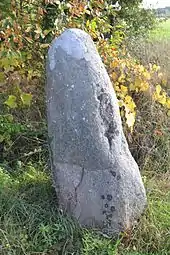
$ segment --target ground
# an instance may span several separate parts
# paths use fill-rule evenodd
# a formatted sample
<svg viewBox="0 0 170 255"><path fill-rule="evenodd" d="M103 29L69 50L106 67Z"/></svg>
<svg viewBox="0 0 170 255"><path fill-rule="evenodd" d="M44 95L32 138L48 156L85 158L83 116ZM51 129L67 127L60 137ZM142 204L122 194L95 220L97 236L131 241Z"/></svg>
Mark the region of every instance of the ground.
<svg viewBox="0 0 170 255"><path fill-rule="evenodd" d="M2 255L14 255L53 254L57 255L62 254L73 254L96 255L100 254L107 255L120 255L124 254L131 255L144 255L148 254L161 255L168 255L170 248L170 177L169 173L153 176L146 172L143 177L147 192L148 200L148 207L137 226L129 233L121 234L118 240L110 239L104 237L99 233L94 232L80 228L77 223L63 215L58 211L56 194L52 186L50 173L49 169L44 170L44 166L40 163L35 165L18 166L18 170L14 173L4 167L0 169L0 249Z"/></svg>

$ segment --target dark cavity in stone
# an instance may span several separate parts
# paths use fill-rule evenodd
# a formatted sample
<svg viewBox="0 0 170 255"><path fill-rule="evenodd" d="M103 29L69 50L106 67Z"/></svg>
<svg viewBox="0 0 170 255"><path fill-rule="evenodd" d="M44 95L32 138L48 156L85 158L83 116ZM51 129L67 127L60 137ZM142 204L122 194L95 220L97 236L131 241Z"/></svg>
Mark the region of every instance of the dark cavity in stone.
<svg viewBox="0 0 170 255"><path fill-rule="evenodd" d="M115 207L116 206L111 206L110 210L112 211L110 212L114 212L116 210Z"/></svg>
<svg viewBox="0 0 170 255"><path fill-rule="evenodd" d="M112 200L112 195L110 194L107 195L107 200L110 201Z"/></svg>
<svg viewBox="0 0 170 255"><path fill-rule="evenodd" d="M120 180L121 178L121 176L119 174L117 177L117 180Z"/></svg>
<svg viewBox="0 0 170 255"><path fill-rule="evenodd" d="M113 215L112 214L108 214L106 217L106 219L109 219L113 217Z"/></svg>
<svg viewBox="0 0 170 255"><path fill-rule="evenodd" d="M115 176L116 178L116 172L111 170L110 172L114 178Z"/></svg>

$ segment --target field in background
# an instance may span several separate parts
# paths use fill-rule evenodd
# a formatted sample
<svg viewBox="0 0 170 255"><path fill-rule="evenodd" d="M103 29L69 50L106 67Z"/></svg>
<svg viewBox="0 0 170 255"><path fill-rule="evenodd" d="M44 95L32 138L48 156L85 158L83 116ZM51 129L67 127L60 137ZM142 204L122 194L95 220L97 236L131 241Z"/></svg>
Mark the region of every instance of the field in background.
<svg viewBox="0 0 170 255"><path fill-rule="evenodd" d="M156 30L152 33L153 39L159 40L164 39L170 39L170 19L169 19L165 21L162 21Z"/></svg>
<svg viewBox="0 0 170 255"><path fill-rule="evenodd" d="M129 48L131 52L132 55L139 60L143 64L147 66L150 64L148 63L154 63L160 66L164 75L165 84L163 85L169 88L170 90L170 19L168 19L168 20L164 22L164 21L160 23L158 27L150 34L149 38L144 38L132 39L129 44Z"/></svg>

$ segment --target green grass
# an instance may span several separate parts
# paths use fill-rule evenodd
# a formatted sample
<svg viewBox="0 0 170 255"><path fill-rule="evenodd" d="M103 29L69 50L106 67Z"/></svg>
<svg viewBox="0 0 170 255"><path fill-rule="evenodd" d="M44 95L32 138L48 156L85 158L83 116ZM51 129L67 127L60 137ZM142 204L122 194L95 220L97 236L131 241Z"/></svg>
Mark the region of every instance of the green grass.
<svg viewBox="0 0 170 255"><path fill-rule="evenodd" d="M167 88L170 89L170 19L167 20L167 21L160 23L156 29L150 33L149 37L146 39L145 37L135 38L135 40L129 40L128 45L128 47L130 51L132 56L139 60L144 65L148 67L149 63L154 63L160 66L163 74L166 85Z"/></svg>
<svg viewBox="0 0 170 255"><path fill-rule="evenodd" d="M0 168L0 254L5 255L60 255L72 254L77 255L132 255L168 255L170 248L170 193L168 185L170 180L168 174L161 177L158 176L150 178L146 181L147 185L149 203L147 211L136 228L130 233L123 234L119 240L114 240L106 238L94 232L81 229L76 222L65 216L58 211L55 192L52 186L50 176L43 168L42 164L33 165L21 166L17 171L11 172L7 172L4 168Z"/></svg>
<svg viewBox="0 0 170 255"><path fill-rule="evenodd" d="M154 30L151 36L153 39L159 40L166 39L170 39L170 19L167 20L162 22L161 22L157 29L155 29L155 32Z"/></svg>

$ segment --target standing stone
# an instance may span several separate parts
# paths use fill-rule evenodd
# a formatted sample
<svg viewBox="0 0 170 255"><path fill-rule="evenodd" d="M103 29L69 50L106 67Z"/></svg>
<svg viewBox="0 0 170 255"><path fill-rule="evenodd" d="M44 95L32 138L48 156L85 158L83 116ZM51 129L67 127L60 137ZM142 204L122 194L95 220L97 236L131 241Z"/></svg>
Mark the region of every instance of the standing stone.
<svg viewBox="0 0 170 255"><path fill-rule="evenodd" d="M47 101L48 129L51 153L53 177L60 208L77 219L82 226L97 228L108 234L117 234L130 228L135 221L139 218L145 207L146 203L146 198L145 191L139 171L138 167L130 152L123 132L117 99L109 77L92 40L88 34L81 30L77 29L68 29L59 37L54 39L48 53L47 68Z"/></svg>

